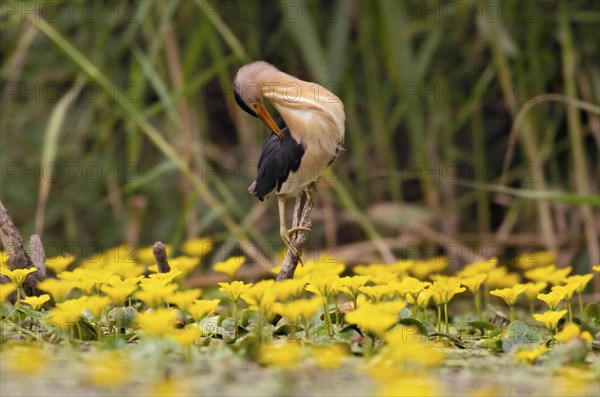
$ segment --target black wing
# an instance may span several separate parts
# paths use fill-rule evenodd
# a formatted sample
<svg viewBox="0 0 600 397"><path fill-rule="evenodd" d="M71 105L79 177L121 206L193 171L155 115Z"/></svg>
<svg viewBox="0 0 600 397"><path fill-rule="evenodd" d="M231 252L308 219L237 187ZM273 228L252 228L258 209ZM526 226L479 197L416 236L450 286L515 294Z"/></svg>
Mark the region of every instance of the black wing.
<svg viewBox="0 0 600 397"><path fill-rule="evenodd" d="M250 193L254 195L262 201L264 198L274 190L279 191L282 185L288 178L290 172L294 172L299 169L301 160L305 152L305 146L294 139L284 121L280 118L277 123L281 129L283 134L283 139L274 133L271 133L264 142L258 164L258 171L256 180L249 189Z"/></svg>

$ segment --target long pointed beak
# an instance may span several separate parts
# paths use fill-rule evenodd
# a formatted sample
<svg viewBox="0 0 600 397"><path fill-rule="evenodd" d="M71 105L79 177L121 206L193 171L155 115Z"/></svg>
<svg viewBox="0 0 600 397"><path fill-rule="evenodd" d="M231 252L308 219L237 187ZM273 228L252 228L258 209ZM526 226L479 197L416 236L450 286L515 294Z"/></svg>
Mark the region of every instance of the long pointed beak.
<svg viewBox="0 0 600 397"><path fill-rule="evenodd" d="M259 102L257 104L257 111L258 115L261 119L271 131L277 135L283 140L283 134L281 130L268 112L266 108L263 103Z"/></svg>

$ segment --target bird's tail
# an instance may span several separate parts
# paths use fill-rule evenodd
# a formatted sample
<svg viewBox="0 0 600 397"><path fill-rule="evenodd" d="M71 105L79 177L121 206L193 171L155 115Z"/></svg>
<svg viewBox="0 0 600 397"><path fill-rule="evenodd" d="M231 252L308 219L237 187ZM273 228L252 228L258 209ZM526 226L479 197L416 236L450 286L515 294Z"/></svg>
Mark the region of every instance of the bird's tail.
<svg viewBox="0 0 600 397"><path fill-rule="evenodd" d="M256 196L260 201L264 201L264 197L259 196L257 191L256 190L257 184L256 180L252 182L252 183L248 188L248 192L252 195Z"/></svg>

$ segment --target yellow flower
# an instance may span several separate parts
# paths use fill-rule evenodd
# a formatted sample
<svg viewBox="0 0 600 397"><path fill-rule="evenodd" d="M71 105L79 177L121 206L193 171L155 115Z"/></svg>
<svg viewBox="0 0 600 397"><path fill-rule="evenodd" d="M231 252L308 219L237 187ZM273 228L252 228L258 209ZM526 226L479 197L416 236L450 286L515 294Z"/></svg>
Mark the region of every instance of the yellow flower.
<svg viewBox="0 0 600 397"><path fill-rule="evenodd" d="M354 276L350 277L346 276L339 279L340 290L350 298L353 300L358 296L360 287L364 286L370 279L366 276Z"/></svg>
<svg viewBox="0 0 600 397"><path fill-rule="evenodd" d="M495 268L490 271L486 280L485 283L489 289L500 288L509 288L520 282L520 276L515 273L509 273L505 267L498 267L500 268Z"/></svg>
<svg viewBox="0 0 600 397"><path fill-rule="evenodd" d="M167 379L160 379L156 381L149 383L147 391L141 395L156 397L176 397L192 395L193 394L189 392L188 388L182 380L174 378Z"/></svg>
<svg viewBox="0 0 600 397"><path fill-rule="evenodd" d="M158 280L165 281L168 283L173 281L176 277L180 276L183 272L177 269L172 268L169 272L165 273L155 273L148 275L148 279L144 279L141 281L143 285L148 280Z"/></svg>
<svg viewBox="0 0 600 397"><path fill-rule="evenodd" d="M424 375L416 375L409 372L403 373L397 370L394 370L395 376L391 378L379 383L378 390L376 395L380 397L401 396L413 396L424 397L445 395L441 391L443 390L435 378Z"/></svg>
<svg viewBox="0 0 600 397"><path fill-rule="evenodd" d="M335 343L337 344L319 345L313 346L311 350L313 360L317 363L318 366L324 369L331 369L331 370L339 368L348 355L348 348L344 344Z"/></svg>
<svg viewBox="0 0 600 397"><path fill-rule="evenodd" d="M61 329L65 330L69 328L69 326L77 322L81 316L83 309L84 311L83 299L72 299L57 304L55 308L51 312L51 322L58 325Z"/></svg>
<svg viewBox="0 0 600 397"><path fill-rule="evenodd" d="M551 310L556 310L561 302L565 296L565 291L561 290L554 290L547 294L539 293L537 296L538 299L544 301Z"/></svg>
<svg viewBox="0 0 600 397"><path fill-rule="evenodd" d="M579 294L583 293L584 290L588 283L592 280L594 274L590 273L589 274L581 275L573 275L568 277L564 280L565 284L576 284L576 292Z"/></svg>
<svg viewBox="0 0 600 397"><path fill-rule="evenodd" d="M23 302L27 304L34 310L38 310L42 307L44 303L48 302L50 299L50 295L46 294L44 294L40 296L33 296L22 299L21 298L21 302Z"/></svg>
<svg viewBox="0 0 600 397"><path fill-rule="evenodd" d="M593 339L592 335L587 331L581 332L580 327L576 324L570 323L565 325L563 329L556 335L556 340L560 342L566 342L572 339L578 338L588 343L592 343Z"/></svg>
<svg viewBox="0 0 600 397"><path fill-rule="evenodd" d="M134 378L131 368L131 364L128 360L126 355L117 351L110 351L108 352L98 352L93 355L93 358L88 359L85 364L86 374L91 384L97 387L106 388L115 388L125 383L129 380Z"/></svg>
<svg viewBox="0 0 600 397"><path fill-rule="evenodd" d="M195 325L191 325L183 329L177 329L172 332L168 334L168 337L173 340L181 346L186 347L193 345L203 334L201 329Z"/></svg>
<svg viewBox="0 0 600 397"><path fill-rule="evenodd" d="M525 347L519 348L515 353L514 357L518 361L526 362L530 364L534 364L540 355L547 351L546 346L542 345L533 349L529 349Z"/></svg>
<svg viewBox="0 0 600 397"><path fill-rule="evenodd" d="M542 267L527 271L524 275L530 280L535 281L545 281L552 285L556 285L561 284L571 271L572 269L570 266L565 268L557 269L555 265L551 265Z"/></svg>
<svg viewBox="0 0 600 397"><path fill-rule="evenodd" d="M326 257L319 261L308 261L301 267L297 268L293 278L300 279L313 276L319 277L320 276L329 276L331 275L336 276L342 273L345 269L345 264L341 261L335 258Z"/></svg>
<svg viewBox="0 0 600 397"><path fill-rule="evenodd" d="M547 287L547 282L542 281L540 282L535 282L537 283L529 282L525 284L524 283L525 291L524 291L526 298L530 301L531 301L535 300L539 293Z"/></svg>
<svg viewBox="0 0 600 397"><path fill-rule="evenodd" d="M519 255L515 260L517 266L524 270L528 270L539 267L543 266L547 266L556 263L556 256L554 252L550 251L540 251L536 252L529 252Z"/></svg>
<svg viewBox="0 0 600 397"><path fill-rule="evenodd" d="M345 322L358 325L362 330L368 332L381 336L392 326L398 321L399 317L398 315L401 310L403 305L403 301L396 301L392 302L388 302L375 304L371 303L366 303L362 304L356 309L345 314Z"/></svg>
<svg viewBox="0 0 600 397"><path fill-rule="evenodd" d="M136 276L132 277L126 278L122 280L119 278L114 278L109 281L109 285L116 287L125 286L137 286L141 281L145 279L145 277L143 276Z"/></svg>
<svg viewBox="0 0 600 397"><path fill-rule="evenodd" d="M592 267L592 269L593 271L600 272L600 265L596 265Z"/></svg>
<svg viewBox="0 0 600 397"><path fill-rule="evenodd" d="M136 317L136 322L143 333L147 335L159 337L167 335L173 332L175 329L176 311L169 309L162 308L154 311L153 312L141 313Z"/></svg>
<svg viewBox="0 0 600 397"><path fill-rule="evenodd" d="M456 283L456 282L460 283L460 278L453 275L433 274L428 277L433 281L437 281L443 283Z"/></svg>
<svg viewBox="0 0 600 397"><path fill-rule="evenodd" d="M66 296L75 286L73 282L69 281L65 281L54 279L46 279L38 284L39 289L43 291L47 292L53 297L56 302L62 302Z"/></svg>
<svg viewBox="0 0 600 397"><path fill-rule="evenodd" d="M447 258L443 257L437 257L428 260L422 261L417 261L409 270L412 275L419 279L423 279L429 275L441 272L447 268L448 264Z"/></svg>
<svg viewBox="0 0 600 397"><path fill-rule="evenodd" d="M178 291L173 294L165 299L170 303L176 305L179 309L183 310L187 310L188 307L198 298L199 298L202 293L202 289L191 289L183 291Z"/></svg>
<svg viewBox="0 0 600 397"><path fill-rule="evenodd" d="M367 296L370 301L375 303L380 301L386 298L390 298L394 293L394 291L390 285L377 285L373 286L363 286L358 289L363 294Z"/></svg>
<svg viewBox="0 0 600 397"><path fill-rule="evenodd" d="M11 270L5 267L0 267L0 274L4 275L9 278L9 280L13 283L18 287L22 286L25 280L27 275L28 275L38 270L35 268L19 269Z"/></svg>
<svg viewBox="0 0 600 397"><path fill-rule="evenodd" d="M458 293L463 292L467 289L461 287L459 282L443 282L435 281L428 289L432 295L432 296L437 305L446 304Z"/></svg>
<svg viewBox="0 0 600 397"><path fill-rule="evenodd" d="M303 292L305 288L307 281L302 279L288 279L279 281L273 285L273 291L278 301L283 301L287 300L292 297L299 297Z"/></svg>
<svg viewBox="0 0 600 397"><path fill-rule="evenodd" d="M432 293L428 290L423 290L418 296L416 300L416 303L418 307L422 309L427 307L432 297Z"/></svg>
<svg viewBox="0 0 600 397"><path fill-rule="evenodd" d="M6 302L5 301L10 294L16 290L16 286L12 284L6 284L0 284L0 303Z"/></svg>
<svg viewBox="0 0 600 397"><path fill-rule="evenodd" d="M267 279L265 280L261 280L251 286L246 292L241 295L241 298L245 301L250 305L255 304L260 301L265 294L273 291L275 284L275 280L271 279Z"/></svg>
<svg viewBox="0 0 600 397"><path fill-rule="evenodd" d="M217 308L220 303L220 299L215 299L211 300L197 300L193 302L190 306L188 306L187 310L190 314L196 321L200 321L205 317L215 312Z"/></svg>
<svg viewBox="0 0 600 397"><path fill-rule="evenodd" d="M47 267L54 271L57 274L66 270L66 268L76 259L71 254L67 256L59 256L51 258L47 258L45 262Z"/></svg>
<svg viewBox="0 0 600 397"><path fill-rule="evenodd" d="M315 314L322 304L322 300L316 296L310 299L300 299L284 303L279 303L275 304L274 311L282 316L291 323L299 322L301 318L308 321Z"/></svg>
<svg viewBox="0 0 600 397"><path fill-rule="evenodd" d="M587 331L582 332L578 325L573 323L568 323L556 336L556 340L560 342L566 342L572 339L578 338L588 343L593 343L594 339L591 334Z"/></svg>
<svg viewBox="0 0 600 397"><path fill-rule="evenodd" d="M401 259L391 264L392 271L397 273L400 275L406 275L407 271L415 264L415 260L407 259L408 260Z"/></svg>
<svg viewBox="0 0 600 397"><path fill-rule="evenodd" d="M409 295L416 299L417 295L432 283L429 282L422 282L415 278L411 277L405 277L400 283L396 283L392 284L393 288L403 297Z"/></svg>
<svg viewBox="0 0 600 397"><path fill-rule="evenodd" d="M286 369L294 367L299 361L301 357L301 349L298 343L290 342L285 343L279 343L263 344L260 348L259 361L264 365Z"/></svg>
<svg viewBox="0 0 600 397"><path fill-rule="evenodd" d="M278 265L270 269L270 272L275 275L278 275L280 272L282 268L282 265ZM286 249L286 254L287 252L287 247Z"/></svg>
<svg viewBox="0 0 600 397"><path fill-rule="evenodd" d="M256 283L246 292L241 295L241 297L249 306L250 310L258 311L269 316L272 314L273 306L275 302L275 293L274 289L275 281L271 279L266 280L262 280Z"/></svg>
<svg viewBox="0 0 600 397"><path fill-rule="evenodd" d="M113 304L122 305L127 298L137 289L137 285L129 285L123 284L118 286L105 285L101 287L101 291L111 298Z"/></svg>
<svg viewBox="0 0 600 397"><path fill-rule="evenodd" d="M577 289L579 284L575 283L570 283L572 284L567 284L563 286L553 286L551 290L552 291L556 291L560 294L563 294L565 300L570 301L573 295Z"/></svg>
<svg viewBox="0 0 600 397"><path fill-rule="evenodd" d="M542 314L532 314L535 320L543 323L550 331L554 331L557 325L559 320L567 313L567 310L563 310L559 311L547 311Z"/></svg>
<svg viewBox="0 0 600 397"><path fill-rule="evenodd" d="M66 271L58 274L58 278L72 282L75 288L79 288L87 294L90 294L94 288L109 283L113 280L120 278L113 273L97 270L93 271L88 269L77 268L72 271Z"/></svg>
<svg viewBox="0 0 600 397"><path fill-rule="evenodd" d="M376 285L388 285L390 284L398 281L399 276L398 274L394 272L389 272L391 273L385 273L373 274L368 276L371 282L372 282Z"/></svg>
<svg viewBox="0 0 600 397"><path fill-rule="evenodd" d="M135 297L140 300L144 302L148 307L156 307L162 303L166 302L167 298L171 297L177 289L177 285L169 284L163 285L160 280L154 283L148 282L141 285L142 290L135 293Z"/></svg>
<svg viewBox="0 0 600 397"><path fill-rule="evenodd" d="M308 291L320 296L325 297L329 296L333 293L337 292L340 287L340 276L333 274L328 274L321 276L314 275L308 279L308 285L304 288Z"/></svg>
<svg viewBox="0 0 600 397"><path fill-rule="evenodd" d="M6 251L2 250L0 250L0 266L2 266L6 263L8 262L9 257Z"/></svg>
<svg viewBox="0 0 600 397"><path fill-rule="evenodd" d="M548 276L548 282L553 285L557 285L562 284L572 270L571 266L566 266L568 267L564 267L561 269L557 269L552 273Z"/></svg>
<svg viewBox="0 0 600 397"><path fill-rule="evenodd" d="M390 274L397 275L394 268L391 264L382 264L376 263L378 264L361 265L357 265L352 268L353 272L357 275L368 276L372 276L382 274Z"/></svg>
<svg viewBox="0 0 600 397"><path fill-rule="evenodd" d="M220 272L226 274L230 277L233 278L238 270L246 261L246 256L236 256L228 258L226 261L216 263L213 267L215 271Z"/></svg>
<svg viewBox="0 0 600 397"><path fill-rule="evenodd" d="M200 258L204 257L212 251L214 244L212 238L208 237L204 237L185 241L181 246L181 251L187 255Z"/></svg>
<svg viewBox="0 0 600 397"><path fill-rule="evenodd" d="M10 345L2 349L2 369L6 368L15 373L31 375L37 374L47 369L49 364L48 355L43 349L41 343L30 343L26 345Z"/></svg>
<svg viewBox="0 0 600 397"><path fill-rule="evenodd" d="M429 343L424 342L416 327L411 327L399 326L386 333L384 339L389 347L382 352L382 359L389 359L396 363L412 368L416 366L427 367L433 367L438 365L443 362L445 355L442 350Z"/></svg>
<svg viewBox="0 0 600 397"><path fill-rule="evenodd" d="M525 286L522 284L517 284L511 288L498 289L490 291L490 294L502 298L508 306L513 306L517 303L518 298L525 290Z"/></svg>
<svg viewBox="0 0 600 397"><path fill-rule="evenodd" d="M487 278L487 274L479 274L477 275L468 277L460 279L460 283L467 288L470 292L474 294L478 292L481 286L486 279Z"/></svg>
<svg viewBox="0 0 600 397"><path fill-rule="evenodd" d="M79 298L81 302L83 309L89 311L95 318L99 318L101 313L105 307L109 305L111 301L110 298L102 296L95 295L93 296L83 296Z"/></svg>
<svg viewBox="0 0 600 397"><path fill-rule="evenodd" d="M197 267L200 262L200 258L194 257L184 256L180 256L169 260L169 264L172 270L178 270L185 274L190 272Z"/></svg>
<svg viewBox="0 0 600 397"><path fill-rule="evenodd" d="M233 302L237 302L242 294L247 292L252 287L253 283L245 284L241 281L233 281L232 283L224 282L219 282L218 285L220 286L219 290L227 295Z"/></svg>
<svg viewBox="0 0 600 397"><path fill-rule="evenodd" d="M482 274L486 274L490 272L497 264L499 260L495 257L486 260L472 263L465 266L460 271L455 274L461 278L467 278L475 276Z"/></svg>

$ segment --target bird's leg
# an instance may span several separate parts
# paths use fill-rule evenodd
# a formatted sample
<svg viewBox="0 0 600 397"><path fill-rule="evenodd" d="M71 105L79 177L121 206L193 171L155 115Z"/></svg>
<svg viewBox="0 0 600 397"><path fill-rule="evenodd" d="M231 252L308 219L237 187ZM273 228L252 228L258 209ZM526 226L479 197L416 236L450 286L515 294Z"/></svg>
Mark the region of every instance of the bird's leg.
<svg viewBox="0 0 600 397"><path fill-rule="evenodd" d="M301 231L310 232L311 230L310 228L297 225L293 225L293 227L287 231L288 235L290 236L294 233ZM313 199L312 191L314 191L314 183L310 185L305 189L304 188L304 193L306 197L306 201L312 203ZM300 201L300 195L296 203L298 204L298 201ZM300 208L295 209L299 211L301 212ZM297 205L297 207L301 206ZM300 214L297 215L300 216ZM299 223L299 218L298 221Z"/></svg>
<svg viewBox="0 0 600 397"><path fill-rule="evenodd" d="M300 254L297 249L292 243L290 237L291 231L295 229L288 230L286 226L285 219L285 203L286 195L278 195L278 203L280 223L280 234L281 238L289 250L295 258L297 258L299 263L303 264L303 263L300 257Z"/></svg>
<svg viewBox="0 0 600 397"><path fill-rule="evenodd" d="M314 199L314 194L316 191L316 184L315 182L312 182L304 189L304 193L306 197L307 201L312 203Z"/></svg>

